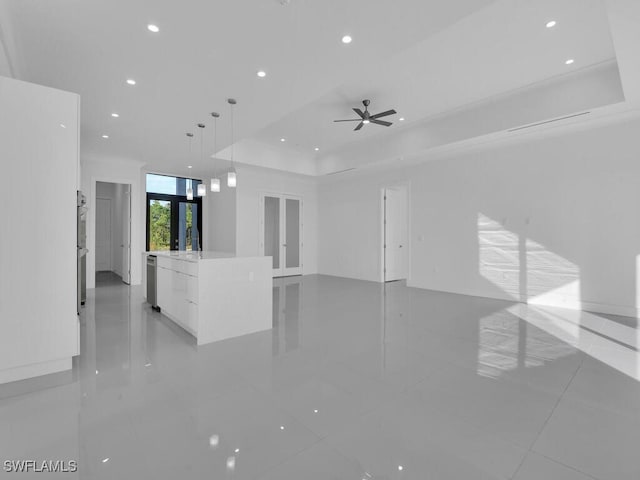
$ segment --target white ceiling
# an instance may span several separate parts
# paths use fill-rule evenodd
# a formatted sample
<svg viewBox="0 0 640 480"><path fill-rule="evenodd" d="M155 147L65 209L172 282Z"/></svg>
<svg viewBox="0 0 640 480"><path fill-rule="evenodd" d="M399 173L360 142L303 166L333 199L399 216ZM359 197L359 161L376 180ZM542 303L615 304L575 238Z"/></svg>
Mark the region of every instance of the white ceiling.
<svg viewBox="0 0 640 480"><path fill-rule="evenodd" d="M3 0L7 12L2 30L13 32L15 74L22 79L79 93L82 98L82 153L113 156L145 162L153 170L180 173L196 158L187 158L186 131L194 131L196 122L207 122L205 151L212 152L211 110L220 111L218 149L230 144L228 96L237 97L235 139L247 139L317 158L357 141L380 135L388 129L372 125L353 133L354 123L333 124L334 118L349 118L363 98L371 98L371 112L395 108L410 123L615 58L604 5L601 0L398 0L294 0L286 7L277 0L186 0L107 0ZM344 46L339 40L347 32L355 38L352 44ZM147 31L146 24L156 23L162 29L157 35ZM558 20L555 29L544 28L549 19ZM259 68L268 71L264 80L255 75ZM126 85L126 78L136 78L137 86ZM573 66L564 65L566 58L576 58ZM389 129L406 128L398 122ZM200 151L197 138L193 150Z"/></svg>

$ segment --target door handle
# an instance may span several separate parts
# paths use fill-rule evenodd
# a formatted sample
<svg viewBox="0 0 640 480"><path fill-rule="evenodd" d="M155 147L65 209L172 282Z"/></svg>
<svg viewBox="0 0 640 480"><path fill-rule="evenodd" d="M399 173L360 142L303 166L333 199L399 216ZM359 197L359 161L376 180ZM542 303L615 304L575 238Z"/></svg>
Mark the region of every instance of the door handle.
<svg viewBox="0 0 640 480"><path fill-rule="evenodd" d="M283 247L286 247L288 245L286 244L282 244Z"/></svg>
<svg viewBox="0 0 640 480"><path fill-rule="evenodd" d="M401 245L399 245L399 248L403 248L403 246Z"/></svg>

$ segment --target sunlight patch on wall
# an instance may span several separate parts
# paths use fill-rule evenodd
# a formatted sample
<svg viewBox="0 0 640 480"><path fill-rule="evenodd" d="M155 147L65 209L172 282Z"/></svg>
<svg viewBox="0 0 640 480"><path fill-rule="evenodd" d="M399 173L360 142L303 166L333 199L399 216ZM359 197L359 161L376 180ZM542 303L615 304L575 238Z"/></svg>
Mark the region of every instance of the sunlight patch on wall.
<svg viewBox="0 0 640 480"><path fill-rule="evenodd" d="M527 303L577 309L582 308L581 301L580 269L576 264L550 250L542 244L507 229L503 222L499 222L481 213L478 213L477 228L478 232L479 264L479 273L510 298Z"/></svg>
<svg viewBox="0 0 640 480"><path fill-rule="evenodd" d="M527 238L526 243L527 299L527 303L534 304L556 306L564 308L581 309L580 283L580 270L575 264L555 253L548 250L539 243Z"/></svg>
<svg viewBox="0 0 640 480"><path fill-rule="evenodd" d="M479 271L481 275L494 284L515 300L520 298L520 289L519 274L520 270L519 251L519 240L516 234L508 230L500 223L484 215L479 212L477 225L478 233L479 261Z"/></svg>

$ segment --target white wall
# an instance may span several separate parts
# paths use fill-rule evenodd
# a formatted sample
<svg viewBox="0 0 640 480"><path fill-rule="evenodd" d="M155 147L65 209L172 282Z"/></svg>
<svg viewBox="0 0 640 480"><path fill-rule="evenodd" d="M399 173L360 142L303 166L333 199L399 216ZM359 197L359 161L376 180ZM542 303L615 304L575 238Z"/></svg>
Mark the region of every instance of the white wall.
<svg viewBox="0 0 640 480"><path fill-rule="evenodd" d="M236 251L237 255L252 256L260 255L260 221L261 217L260 204L261 195L265 193L275 193L295 195L303 197L303 274L317 273L317 244L318 238L317 217L318 209L317 182L315 178L256 167L244 166L238 166L238 185L236 195L237 218L236 223Z"/></svg>
<svg viewBox="0 0 640 480"><path fill-rule="evenodd" d="M235 253L236 249L236 189L227 187L226 182L226 176L221 178L221 191L217 193L211 193L209 190L203 202L204 217L203 226L204 233L203 238L203 245L205 250L230 252ZM205 182L209 181L208 177Z"/></svg>
<svg viewBox="0 0 640 480"><path fill-rule="evenodd" d="M409 285L430 289L632 315L636 315L636 259L640 252L640 139L640 120L631 121L540 139L529 138L518 144L504 145L368 176L323 181L319 189L319 272L328 274L372 280L380 279L379 241L380 237L379 189L386 184L409 181L411 193L410 244L412 257Z"/></svg>
<svg viewBox="0 0 640 480"><path fill-rule="evenodd" d="M78 334L76 265L77 261L76 193L77 189L79 116L79 97L74 94L11 79L0 77L0 161L3 175L0 202L3 206L2 230L0 236L0 383L71 369L71 357L78 354Z"/></svg>
<svg viewBox="0 0 640 480"><path fill-rule="evenodd" d="M145 204L146 198L144 174L141 163L133 160L105 157L96 157L84 154L82 162L81 188L87 197L87 247L90 251L87 255L87 288L95 288L95 210L96 182L105 182L127 184L131 185L131 285L137 285L141 283L141 273L142 269L141 254L145 250L146 236L145 220L146 216Z"/></svg>

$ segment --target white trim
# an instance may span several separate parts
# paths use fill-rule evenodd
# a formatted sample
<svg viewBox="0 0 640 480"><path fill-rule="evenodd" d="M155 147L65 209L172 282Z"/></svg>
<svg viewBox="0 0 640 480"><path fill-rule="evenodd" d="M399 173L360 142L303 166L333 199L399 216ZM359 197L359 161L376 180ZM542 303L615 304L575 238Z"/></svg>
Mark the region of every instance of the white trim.
<svg viewBox="0 0 640 480"><path fill-rule="evenodd" d="M259 243L259 253L265 257L264 242L264 200L267 196L280 199L280 240L282 240L282 235L286 230L286 208L285 204L287 199L299 200L299 267L285 268L286 256L280 247L280 255L281 267L278 269L273 269L274 278L288 276L304 274L304 260L303 256L304 242L304 221L303 217L304 201L304 196L298 194L278 193L263 190L259 192L259 207L260 211L259 216L260 220ZM291 270L300 270L295 272ZM277 270L280 273L276 274Z"/></svg>
<svg viewBox="0 0 640 480"><path fill-rule="evenodd" d="M411 181L401 181L383 185L380 188L380 198L379 219L380 233L379 231L380 249L380 254L378 260L379 271L378 278L381 283L385 283L385 250L384 246L385 240L385 190L400 187L404 189L406 197L406 207L405 211L406 217L406 248L407 246L406 269L407 283L410 282L412 271L412 248L411 219L412 215L411 204Z"/></svg>
<svg viewBox="0 0 640 480"><path fill-rule="evenodd" d="M51 374L69 370L72 368L72 357L27 365L20 366L0 371L0 384Z"/></svg>
<svg viewBox="0 0 640 480"><path fill-rule="evenodd" d="M505 295L456 290L450 289L442 289L428 288L413 284L408 281L407 286L413 288L451 294L468 296L498 300L514 304L518 304L559 308L567 310L581 311L629 317L634 318L640 318L640 308L630 306L614 305L595 302L587 302L583 301L579 302L581 308L573 308L563 305L548 303L547 304L537 303L522 302L509 296L505 292Z"/></svg>

